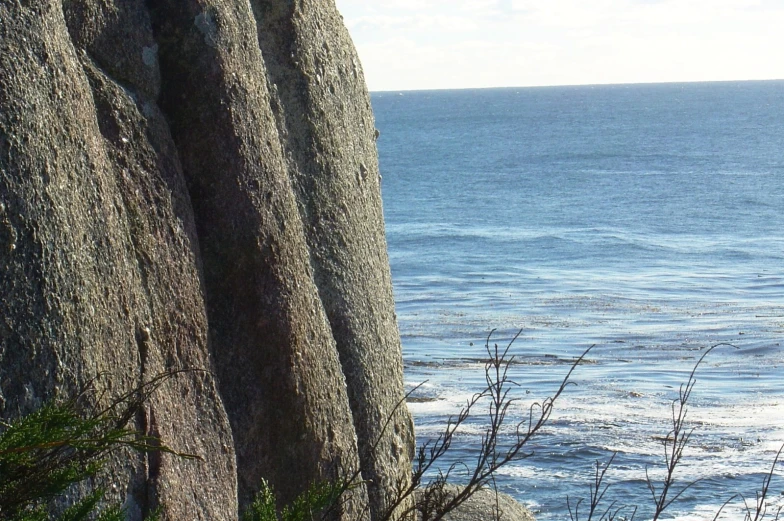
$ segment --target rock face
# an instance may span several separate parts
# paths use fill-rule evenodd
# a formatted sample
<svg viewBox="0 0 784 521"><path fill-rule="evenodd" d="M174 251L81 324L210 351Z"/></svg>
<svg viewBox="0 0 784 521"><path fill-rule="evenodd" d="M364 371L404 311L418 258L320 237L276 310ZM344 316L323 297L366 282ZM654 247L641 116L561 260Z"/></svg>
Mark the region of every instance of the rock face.
<svg viewBox="0 0 784 521"><path fill-rule="evenodd" d="M480 488L469 499L443 517L444 521L536 521L529 509L507 494L497 493L489 488ZM446 485L444 491L450 499L459 492L459 487L454 485ZM422 497L423 491L418 489L417 494Z"/></svg>
<svg viewBox="0 0 784 521"><path fill-rule="evenodd" d="M171 379L152 398L136 427L161 437L169 447L201 455L204 461L129 454L109 466L114 493L134 520L161 504L165 519L233 520L265 477L287 502L316 480L346 475L360 468L368 487L355 490L342 515L348 518L378 518L385 510L396 483L408 480L414 440L411 421L402 399L402 366L384 234L372 114L358 58L331 0L37 0L0 3L0 374L0 415L7 418L29 411L54 396L70 394L98 374L106 374L104 387L115 395L170 369L199 368Z"/></svg>

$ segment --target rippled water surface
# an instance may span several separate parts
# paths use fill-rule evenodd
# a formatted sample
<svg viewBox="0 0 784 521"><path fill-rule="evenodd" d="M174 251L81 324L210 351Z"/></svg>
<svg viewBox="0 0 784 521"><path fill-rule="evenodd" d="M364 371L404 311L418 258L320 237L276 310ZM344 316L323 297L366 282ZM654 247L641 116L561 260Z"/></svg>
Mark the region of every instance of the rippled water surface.
<svg viewBox="0 0 784 521"><path fill-rule="evenodd" d="M638 520L651 512L645 474L661 479L663 448L673 400L705 348L721 343L699 368L687 418L694 432L678 475L683 483L700 478L670 509L677 519L710 519L723 502L737 492L752 500L784 439L784 262L784 82L724 83L379 93L372 95L377 124L387 231L408 386L425 381L410 404L421 442L439 433L448 418L484 383L485 338L491 329L497 329L492 341L504 345L520 327L524 331L512 347L511 375L519 385L514 413L519 416L554 391L576 357L593 344L587 363L579 366L546 427L530 448L534 455L500 471L499 486L533 508L541 520L568 518L565 499L586 498L595 463L618 453L606 477L617 505L639 505ZM483 427L480 417L462 429L451 461L473 459ZM770 501L784 501L784 482L776 470ZM726 519L737 519L741 500L731 501Z"/></svg>

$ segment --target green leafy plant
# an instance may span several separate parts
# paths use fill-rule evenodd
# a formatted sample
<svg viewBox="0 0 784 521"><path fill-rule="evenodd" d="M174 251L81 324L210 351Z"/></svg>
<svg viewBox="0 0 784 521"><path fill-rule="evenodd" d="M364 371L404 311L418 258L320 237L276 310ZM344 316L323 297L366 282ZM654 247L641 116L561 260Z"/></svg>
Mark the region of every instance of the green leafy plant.
<svg viewBox="0 0 784 521"><path fill-rule="evenodd" d="M48 506L50 501L61 495L71 486L97 475L109 454L124 448L145 452L168 452L188 459L196 456L178 453L161 444L159 440L128 428L131 419L139 412L151 393L179 371L162 374L113 400L105 408L89 404L101 402L91 381L75 398L47 403L33 412L8 423L0 422L0 521L34 521L50 519ZM103 490L97 490L54 517L59 521L77 521L86 519L96 511L104 495ZM98 513L98 521L122 520L125 516L119 508L107 508ZM148 520L152 521L156 516L155 511Z"/></svg>
<svg viewBox="0 0 784 521"><path fill-rule="evenodd" d="M308 490L299 496L289 505L284 506L279 516L273 490L266 480L262 480L260 489L253 501L244 512L242 516L242 521L310 521L319 518L339 504L342 496L350 486L344 481L331 482L327 481L317 482L311 485Z"/></svg>
<svg viewBox="0 0 784 521"><path fill-rule="evenodd" d="M275 497L273 492L267 481L262 479L260 489L255 496L253 501L244 512L242 516L242 521L278 521L278 517Z"/></svg>

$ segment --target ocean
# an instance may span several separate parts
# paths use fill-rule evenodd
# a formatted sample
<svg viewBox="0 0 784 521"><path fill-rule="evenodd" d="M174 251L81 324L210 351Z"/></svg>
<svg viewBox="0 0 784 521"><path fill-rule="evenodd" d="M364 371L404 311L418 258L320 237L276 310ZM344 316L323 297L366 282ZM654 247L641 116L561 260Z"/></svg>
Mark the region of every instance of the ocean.
<svg viewBox="0 0 784 521"><path fill-rule="evenodd" d="M703 351L718 344L697 371L686 419L691 434L670 498L684 485L699 479L667 509L673 520L710 519L731 496L722 519L742 519L743 498L751 505L784 439L784 96L784 81L594 86L373 93L388 243L408 389L422 383L409 400L420 444L435 437L484 382L485 340L504 346L518 330L523 330L511 348L515 401L508 414L516 422L555 391L575 358L592 345L587 362L578 366L545 427L526 449L531 456L503 467L496 475L498 488L529 506L540 520L570 519L567 506L584 497L579 518L587 519L587 502L597 463L617 454L604 479L609 486L603 505L623 508L617 520L638 507L635 519L649 519L653 507L645 472L659 488L664 475L664 439L671 427L671 404ZM457 434L454 447L440 468L462 461L470 465L480 445L485 406ZM769 494L770 509L784 504L784 466L776 467ZM508 444L513 433L508 427L500 441ZM452 476L462 480L459 465Z"/></svg>

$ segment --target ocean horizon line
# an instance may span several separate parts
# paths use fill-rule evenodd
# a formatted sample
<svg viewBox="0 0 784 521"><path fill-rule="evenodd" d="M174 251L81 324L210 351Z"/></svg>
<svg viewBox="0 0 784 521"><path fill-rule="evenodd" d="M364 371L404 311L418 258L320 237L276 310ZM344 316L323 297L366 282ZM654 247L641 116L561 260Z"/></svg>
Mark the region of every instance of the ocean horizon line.
<svg viewBox="0 0 784 521"><path fill-rule="evenodd" d="M751 84L784 82L784 78L775 78L771 79L746 79L726 80L660 81L590 83L570 83L546 85L493 86L481 87L425 88L416 88L369 90L371 95L382 94L437 92L506 90L523 89L529 90L557 88L581 88L604 87L626 87L649 86L669 86L682 85L733 84L746 83Z"/></svg>

